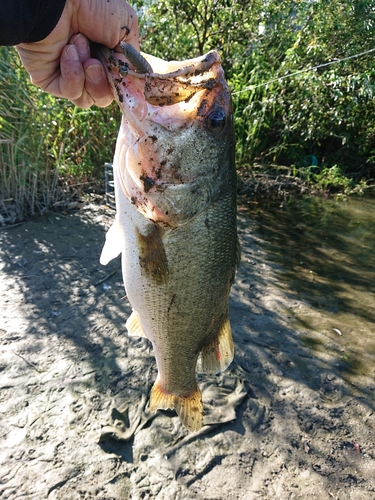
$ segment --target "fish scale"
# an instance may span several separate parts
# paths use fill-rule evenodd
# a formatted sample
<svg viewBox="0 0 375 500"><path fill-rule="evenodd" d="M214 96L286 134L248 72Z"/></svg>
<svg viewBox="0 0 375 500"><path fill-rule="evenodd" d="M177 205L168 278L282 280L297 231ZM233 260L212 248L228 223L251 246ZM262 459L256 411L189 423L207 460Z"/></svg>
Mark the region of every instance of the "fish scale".
<svg viewBox="0 0 375 500"><path fill-rule="evenodd" d="M114 174L116 198L116 219L107 236L101 259L104 264L121 252L124 284L133 312L126 324L129 335L145 335L152 343L159 373L150 395L150 410L171 408L176 410L183 424L190 430L198 430L203 424L203 407L201 394L196 381L196 368L209 373L217 373L227 368L233 358L233 344L229 320L228 299L239 257L236 223L236 175L234 161L234 138L231 99L217 52L212 52L192 60L170 63L145 55L155 73L147 75L118 74L118 65L107 65L109 81L123 113L122 124L117 141L114 162ZM182 94L178 95L179 78L183 78Z"/></svg>

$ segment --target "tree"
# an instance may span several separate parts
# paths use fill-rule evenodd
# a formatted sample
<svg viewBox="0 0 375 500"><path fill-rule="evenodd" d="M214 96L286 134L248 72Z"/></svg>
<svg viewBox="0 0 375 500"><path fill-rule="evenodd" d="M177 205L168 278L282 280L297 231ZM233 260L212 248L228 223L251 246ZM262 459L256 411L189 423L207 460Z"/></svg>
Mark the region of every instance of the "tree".
<svg viewBox="0 0 375 500"><path fill-rule="evenodd" d="M309 156L317 157L321 167L339 164L342 171L362 171L367 165L371 166L375 156L375 143L373 86L374 74L372 54L307 71L307 69L373 49L374 45L375 8L373 0L270 0L266 2L258 0L161 0L157 2L140 2L144 50L168 59L189 58L215 48L221 52L225 71L233 91L237 140L237 158L240 165L250 166L257 157L269 161L297 165L302 171Z"/></svg>

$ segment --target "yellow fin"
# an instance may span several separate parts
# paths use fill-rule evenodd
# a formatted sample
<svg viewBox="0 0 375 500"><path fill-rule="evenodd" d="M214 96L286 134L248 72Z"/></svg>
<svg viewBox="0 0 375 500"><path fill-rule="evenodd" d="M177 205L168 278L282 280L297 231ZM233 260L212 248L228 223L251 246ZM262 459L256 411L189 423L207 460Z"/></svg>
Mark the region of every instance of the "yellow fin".
<svg viewBox="0 0 375 500"><path fill-rule="evenodd" d="M133 309L133 311L129 318L127 320L125 325L128 331L128 335L130 336L147 337L144 332L142 325L141 325L138 313Z"/></svg>
<svg viewBox="0 0 375 500"><path fill-rule="evenodd" d="M195 391L187 397L176 397L175 408L178 415L181 421L185 426L185 427L191 431L195 431L199 430L202 426L203 418L203 411L202 396L200 391L198 387L196 387Z"/></svg>
<svg viewBox="0 0 375 500"><path fill-rule="evenodd" d="M100 256L100 262L102 265L106 265L115 258L122 252L123 248L123 239L124 241L123 231L120 223L116 218L114 222L106 234L106 240Z"/></svg>
<svg viewBox="0 0 375 500"><path fill-rule="evenodd" d="M150 399L150 411L157 411L157 409L175 409L181 421L186 428L191 431L197 431L202 427L203 417L203 408L201 392L197 386L193 392L186 396L182 396L165 393L161 388L157 380L152 389Z"/></svg>
<svg viewBox="0 0 375 500"><path fill-rule="evenodd" d="M150 400L150 410L155 412L159 409L175 409L175 401L176 395L166 393L161 389L157 380L154 384L151 391Z"/></svg>
<svg viewBox="0 0 375 500"><path fill-rule="evenodd" d="M201 350L200 356L197 367L199 371L211 374L216 374L225 370L229 366L233 359L234 355L234 348L230 324L229 319L229 315L227 315L218 334L210 343Z"/></svg>

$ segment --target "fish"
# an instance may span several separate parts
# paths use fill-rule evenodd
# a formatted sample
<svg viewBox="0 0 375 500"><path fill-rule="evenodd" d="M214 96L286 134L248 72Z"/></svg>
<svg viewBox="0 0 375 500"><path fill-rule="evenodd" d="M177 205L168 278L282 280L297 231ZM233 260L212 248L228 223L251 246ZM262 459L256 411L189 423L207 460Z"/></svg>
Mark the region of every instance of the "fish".
<svg viewBox="0 0 375 500"><path fill-rule="evenodd" d="M234 157L235 144L231 96L218 52L211 51L201 56L183 61L167 61L123 47L123 56L106 49L101 52L109 83L122 112L122 118L113 161L116 208L114 222L107 234L100 261L104 265L121 253L123 281L132 312L126 323L129 335L146 337L152 344L158 371L150 396L150 410L174 409L185 427L191 431L198 431L203 425L202 395L196 380L196 370L214 375L225 370L233 360L234 348L229 317L229 296L240 257L236 223L236 173Z"/></svg>

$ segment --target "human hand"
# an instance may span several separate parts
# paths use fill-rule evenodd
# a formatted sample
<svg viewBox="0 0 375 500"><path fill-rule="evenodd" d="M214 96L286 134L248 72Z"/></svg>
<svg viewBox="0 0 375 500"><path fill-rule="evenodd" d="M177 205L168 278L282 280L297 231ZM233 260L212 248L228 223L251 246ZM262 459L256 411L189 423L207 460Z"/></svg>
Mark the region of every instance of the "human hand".
<svg viewBox="0 0 375 500"><path fill-rule="evenodd" d="M91 57L89 40L112 48L117 46L121 40L125 40L139 50L137 14L124 0L67 0L64 10L58 23L52 32L43 40L33 43L22 43L16 46L25 69L30 75L32 83L49 93L58 97L63 97L70 100L79 107L85 108L95 104L101 107L108 106L113 99L113 94L108 84L106 74L101 62Z"/></svg>

